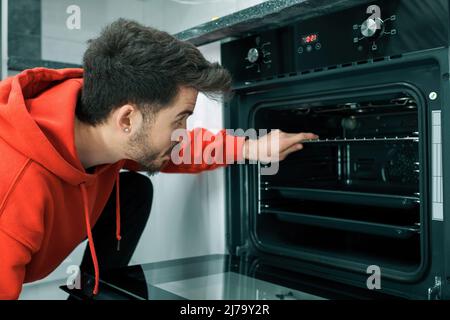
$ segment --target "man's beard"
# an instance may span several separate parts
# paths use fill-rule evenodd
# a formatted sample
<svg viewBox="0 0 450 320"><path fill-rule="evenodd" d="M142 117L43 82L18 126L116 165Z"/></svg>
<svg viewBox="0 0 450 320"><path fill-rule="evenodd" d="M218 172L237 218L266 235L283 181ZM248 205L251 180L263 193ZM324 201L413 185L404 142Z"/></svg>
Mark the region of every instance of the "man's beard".
<svg viewBox="0 0 450 320"><path fill-rule="evenodd" d="M148 141L147 137L145 133L149 132L149 128L143 128L131 138L128 146L128 150L126 154L127 158L133 160L141 165L143 171L144 171L150 176L154 175L161 170L165 163L158 163L157 161L159 153L153 149Z"/></svg>

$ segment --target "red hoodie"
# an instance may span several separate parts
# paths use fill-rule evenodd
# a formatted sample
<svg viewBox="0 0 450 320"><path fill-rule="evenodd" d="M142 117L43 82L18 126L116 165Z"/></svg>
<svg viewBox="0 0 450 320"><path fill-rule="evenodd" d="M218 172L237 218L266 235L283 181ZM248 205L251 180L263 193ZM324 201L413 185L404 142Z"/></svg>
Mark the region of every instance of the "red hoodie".
<svg viewBox="0 0 450 320"><path fill-rule="evenodd" d="M43 68L29 69L0 83L0 154L2 158L0 172L0 299L18 299L23 283L42 279L55 269L87 235L93 257L96 279L95 293L97 293L99 275L91 229L98 219L116 183L117 187L120 168L138 170L138 164L125 159L115 163L96 166L94 174L87 173L79 160L74 143L74 122L76 102L83 85L83 69L69 69L55 70ZM242 159L243 138L227 136L224 129L209 142L201 142L202 149L216 145L225 146L225 142L234 144L234 160ZM224 166L213 162L213 164L176 165L170 162L162 171L166 172L195 173ZM190 153L193 158L195 149L193 145L198 137L197 133L210 133L203 129L196 129L190 132ZM117 202L117 237L120 241L120 210Z"/></svg>

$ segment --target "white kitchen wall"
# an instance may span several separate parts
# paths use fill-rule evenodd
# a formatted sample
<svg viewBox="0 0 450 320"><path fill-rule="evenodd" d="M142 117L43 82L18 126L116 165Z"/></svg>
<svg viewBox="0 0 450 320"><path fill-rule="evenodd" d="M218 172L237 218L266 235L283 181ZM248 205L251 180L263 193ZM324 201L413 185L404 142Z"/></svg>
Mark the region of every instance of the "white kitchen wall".
<svg viewBox="0 0 450 320"><path fill-rule="evenodd" d="M160 14L164 0L152 0L148 1L136 0L94 0L42 0L42 59L49 60L81 64L83 54L87 46L86 41L97 36L103 27L109 23L121 17L135 20L150 26L161 27L163 16ZM79 5L81 16L81 29L72 29L66 28L66 21L70 14L66 13L67 8L72 5Z"/></svg>

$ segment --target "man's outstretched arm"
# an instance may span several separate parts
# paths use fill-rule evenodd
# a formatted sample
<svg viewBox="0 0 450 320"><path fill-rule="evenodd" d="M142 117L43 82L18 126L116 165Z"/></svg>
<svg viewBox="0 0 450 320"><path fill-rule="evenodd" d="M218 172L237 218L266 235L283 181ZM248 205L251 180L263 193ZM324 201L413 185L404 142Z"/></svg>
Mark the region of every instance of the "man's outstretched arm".
<svg viewBox="0 0 450 320"><path fill-rule="evenodd" d="M245 160L250 160L266 162L270 162L283 161L289 154L303 149L302 141L316 139L317 135L310 133L303 133L293 134L285 133L279 130L274 130L270 133L258 139L249 139L227 134L226 130L222 130L218 133L214 134L203 128L197 128L187 133L185 139L181 141L179 147L172 152L171 160L162 168L161 172L168 173L199 173L204 171L213 170L234 163ZM127 160L123 168L138 171L140 166L133 161Z"/></svg>

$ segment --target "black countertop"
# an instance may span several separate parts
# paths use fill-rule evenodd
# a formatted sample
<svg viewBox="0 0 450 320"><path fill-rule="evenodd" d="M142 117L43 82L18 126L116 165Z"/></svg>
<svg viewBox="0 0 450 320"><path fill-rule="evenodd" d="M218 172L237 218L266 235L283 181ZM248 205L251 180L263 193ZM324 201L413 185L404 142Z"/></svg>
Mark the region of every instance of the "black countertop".
<svg viewBox="0 0 450 320"><path fill-rule="evenodd" d="M229 37L237 36L260 28L273 27L280 25L292 20L301 20L330 13L361 4L372 2L368 0L270 0L260 4L194 27L176 34L175 36L181 40L188 41L198 46Z"/></svg>
<svg viewBox="0 0 450 320"><path fill-rule="evenodd" d="M226 255L207 255L126 267L105 272L101 272L100 288L98 296L91 296L95 278L89 274L83 274L82 289L69 289L65 286L60 288L70 294L70 300L82 300L86 299L101 300L234 300L307 300L340 299L387 299L385 296L366 289L359 289L280 268L279 260L268 260L255 257L241 257Z"/></svg>

